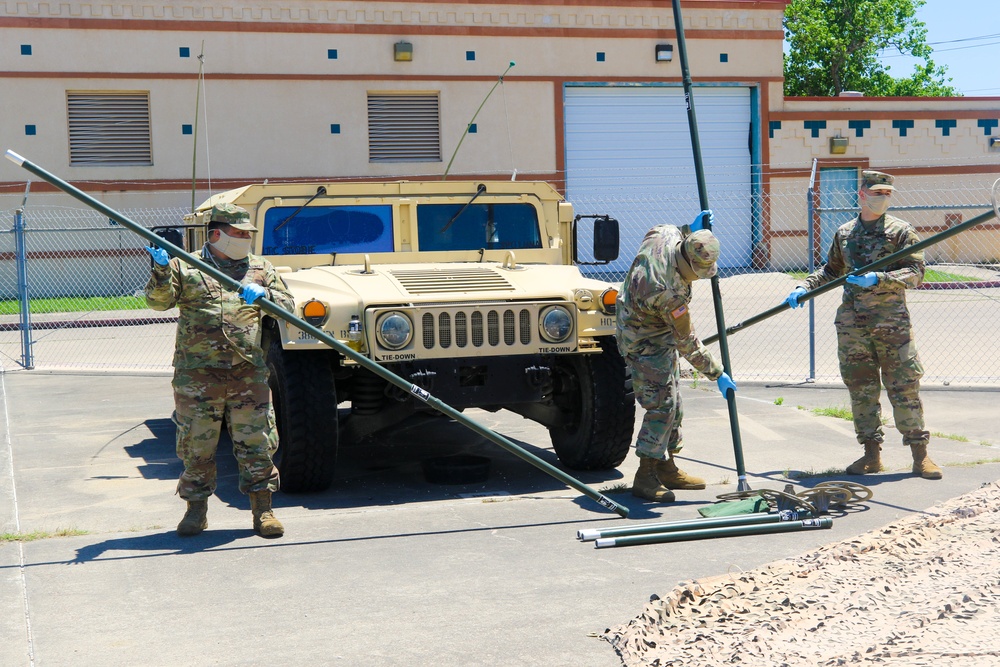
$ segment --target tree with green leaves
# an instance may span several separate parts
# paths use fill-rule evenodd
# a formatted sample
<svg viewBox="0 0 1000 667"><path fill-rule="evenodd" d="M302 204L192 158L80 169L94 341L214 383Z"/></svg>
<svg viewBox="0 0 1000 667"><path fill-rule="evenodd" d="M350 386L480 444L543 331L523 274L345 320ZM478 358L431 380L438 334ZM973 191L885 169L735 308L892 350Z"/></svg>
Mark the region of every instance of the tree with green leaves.
<svg viewBox="0 0 1000 667"><path fill-rule="evenodd" d="M783 25L790 51L784 57L785 96L836 96L843 91L858 91L867 96L954 96L958 93L949 85L945 67L936 65L931 59L933 49L927 44L925 24L916 18L916 10L925 4L925 0L792 0L786 9ZM894 49L923 61L909 77L894 78L879 57L885 49Z"/></svg>

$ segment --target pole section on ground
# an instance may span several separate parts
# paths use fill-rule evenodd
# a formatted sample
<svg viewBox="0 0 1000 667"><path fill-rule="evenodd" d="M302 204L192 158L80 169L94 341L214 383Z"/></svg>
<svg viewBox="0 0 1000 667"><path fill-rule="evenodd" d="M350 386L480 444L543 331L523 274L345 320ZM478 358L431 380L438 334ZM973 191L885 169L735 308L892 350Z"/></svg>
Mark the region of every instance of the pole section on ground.
<svg viewBox="0 0 1000 667"><path fill-rule="evenodd" d="M801 513L788 510L774 513L766 513L762 512L749 514L641 524L633 526L623 526L595 529L586 529L578 531L577 536L580 541L590 541L601 538L618 537L643 534L676 532L742 525L754 525L776 523L786 521L801 520L812 516L808 513Z"/></svg>
<svg viewBox="0 0 1000 667"><path fill-rule="evenodd" d="M623 517L627 517L629 510L493 431L481 425L430 394L422 388L407 381L345 345L322 330L289 313L264 297L255 300L263 311L307 333L394 385L408 392L411 396L464 425L504 449ZM174 245L54 175L8 149L6 156L11 161L94 209L125 226L151 243L155 244L172 256L211 276L227 288L235 291L241 287L240 283L197 257Z"/></svg>
<svg viewBox="0 0 1000 667"><path fill-rule="evenodd" d="M757 525L732 526L672 532L643 534L618 537L598 538L595 543L595 548L603 548L698 540L715 538L780 533L832 528L833 520L829 518L819 518Z"/></svg>

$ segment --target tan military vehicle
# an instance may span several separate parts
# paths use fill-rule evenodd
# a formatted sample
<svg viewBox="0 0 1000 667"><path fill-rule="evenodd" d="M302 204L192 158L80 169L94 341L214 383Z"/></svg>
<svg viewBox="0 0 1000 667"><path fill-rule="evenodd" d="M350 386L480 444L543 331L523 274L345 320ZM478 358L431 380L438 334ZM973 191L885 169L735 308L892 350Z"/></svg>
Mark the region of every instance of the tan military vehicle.
<svg viewBox="0 0 1000 667"><path fill-rule="evenodd" d="M378 183L257 184L215 195L189 217L188 223L204 222L206 213L215 203L230 202L247 209L258 228L253 252L267 257L276 266L295 299L296 315L455 408L507 409L546 426L561 463L575 470L613 469L623 461L631 443L635 409L630 377L614 341L616 285L585 277L577 265L577 227L593 240L593 263L606 263L618 256L618 222L605 216L574 216L572 208L551 185L540 182L405 181ZM338 446L359 443L381 431L435 411L294 326L267 318L264 342L280 436L279 463L284 491L317 491L331 485ZM195 232L189 230L188 247L201 247Z"/></svg>

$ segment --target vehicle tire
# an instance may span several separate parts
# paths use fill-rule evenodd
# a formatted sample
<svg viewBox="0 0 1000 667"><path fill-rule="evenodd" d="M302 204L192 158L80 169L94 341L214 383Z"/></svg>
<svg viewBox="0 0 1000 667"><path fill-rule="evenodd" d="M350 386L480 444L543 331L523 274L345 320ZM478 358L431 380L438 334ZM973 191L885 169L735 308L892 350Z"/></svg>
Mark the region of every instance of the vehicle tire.
<svg viewBox="0 0 1000 667"><path fill-rule="evenodd" d="M336 391L331 365L333 353L322 351L287 351L282 348L280 337L274 335L267 350L267 364L269 371L269 381L279 434L279 447L274 459L280 473L280 490L289 493L301 493L323 491L332 484L335 469L338 446L338 424Z"/></svg>
<svg viewBox="0 0 1000 667"><path fill-rule="evenodd" d="M561 462L569 468L577 470L601 470L615 468L623 462L631 445L635 419L635 399L629 370L612 338L601 339L602 353L561 357L554 368L554 401L565 417L564 424L549 428L551 441Z"/></svg>

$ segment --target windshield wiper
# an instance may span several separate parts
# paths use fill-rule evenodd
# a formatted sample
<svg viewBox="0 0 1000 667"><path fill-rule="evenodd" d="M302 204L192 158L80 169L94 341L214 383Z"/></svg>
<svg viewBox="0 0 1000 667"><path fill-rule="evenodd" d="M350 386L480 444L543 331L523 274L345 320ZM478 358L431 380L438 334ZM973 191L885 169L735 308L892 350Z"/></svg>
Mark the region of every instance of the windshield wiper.
<svg viewBox="0 0 1000 667"><path fill-rule="evenodd" d="M486 192L486 185L481 183L478 186L475 194L449 221L440 231L439 233L445 233L456 220L480 195Z"/></svg>
<svg viewBox="0 0 1000 667"><path fill-rule="evenodd" d="M272 231L273 234L278 231L307 206L316 198L327 193L325 186L319 186L315 195L314 195L301 206L278 224Z"/></svg>

